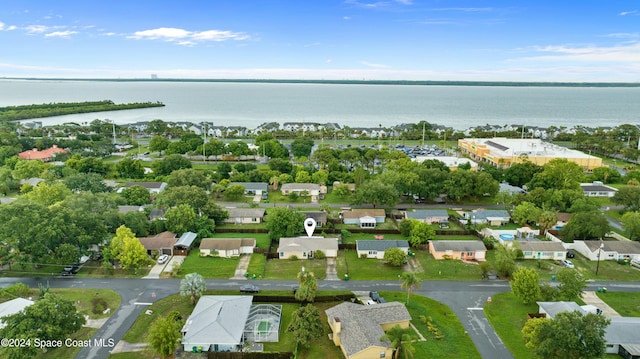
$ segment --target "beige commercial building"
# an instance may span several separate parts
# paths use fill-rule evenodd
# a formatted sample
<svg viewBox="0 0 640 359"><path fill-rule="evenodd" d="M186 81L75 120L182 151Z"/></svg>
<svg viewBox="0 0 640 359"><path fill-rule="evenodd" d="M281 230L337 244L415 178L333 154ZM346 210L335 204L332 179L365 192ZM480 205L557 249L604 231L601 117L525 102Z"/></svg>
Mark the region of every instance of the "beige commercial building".
<svg viewBox="0 0 640 359"><path fill-rule="evenodd" d="M527 160L537 165L542 166L554 159L561 158L575 163L589 171L602 166L602 159L579 151L570 149L537 139L481 138L466 138L458 140L458 146L460 151L474 160L480 162L490 163L498 167L507 168L516 163L520 163Z"/></svg>

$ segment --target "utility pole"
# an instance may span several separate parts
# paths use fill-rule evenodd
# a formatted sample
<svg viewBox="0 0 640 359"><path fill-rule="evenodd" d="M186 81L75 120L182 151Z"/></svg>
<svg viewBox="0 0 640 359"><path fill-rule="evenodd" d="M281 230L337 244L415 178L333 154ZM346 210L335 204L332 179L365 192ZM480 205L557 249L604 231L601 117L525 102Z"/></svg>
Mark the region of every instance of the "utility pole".
<svg viewBox="0 0 640 359"><path fill-rule="evenodd" d="M203 152L203 158L205 165L207 160L206 156L206 152L207 134L206 123L207 122L203 123L204 127L204 135Z"/></svg>

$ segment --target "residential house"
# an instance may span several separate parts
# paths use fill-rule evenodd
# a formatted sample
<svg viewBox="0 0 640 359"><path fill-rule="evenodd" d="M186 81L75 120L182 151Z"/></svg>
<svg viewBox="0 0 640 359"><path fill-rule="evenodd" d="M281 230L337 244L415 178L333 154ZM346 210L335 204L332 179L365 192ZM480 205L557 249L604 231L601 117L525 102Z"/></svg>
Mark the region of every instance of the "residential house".
<svg viewBox="0 0 640 359"><path fill-rule="evenodd" d="M546 318L553 319L558 313L567 311L570 312L577 311L584 315L588 312L576 303L574 302L556 301L558 302L536 302L539 306L539 314L544 314Z"/></svg>
<svg viewBox="0 0 640 359"><path fill-rule="evenodd" d="M280 259L287 259L293 256L297 257L299 259L313 259L315 251L322 251L326 257L333 258L337 257L338 247L338 238L310 237L287 237L285 238L280 238L277 250Z"/></svg>
<svg viewBox="0 0 640 359"><path fill-rule="evenodd" d="M479 209L464 213L464 219L469 221L473 224L488 224L491 226L501 226L505 224L509 223L511 218L509 214L506 210L483 210Z"/></svg>
<svg viewBox="0 0 640 359"><path fill-rule="evenodd" d="M598 260L598 256L602 260L640 260L640 242L634 241L609 241L587 240L586 241L574 240L574 250L581 254L590 260Z"/></svg>
<svg viewBox="0 0 640 359"><path fill-rule="evenodd" d="M349 211L343 211L341 214L344 224L353 224L357 225L361 228L375 228L377 224L384 223L386 215L384 209L352 209Z"/></svg>
<svg viewBox="0 0 640 359"><path fill-rule="evenodd" d="M409 244L407 240L356 240L356 247L358 258L362 258L364 256L368 258L384 259L384 253L387 249L394 248L398 248L402 250L405 254L408 254Z"/></svg>
<svg viewBox="0 0 640 359"><path fill-rule="evenodd" d="M581 183L580 186L583 191L585 196L590 197L606 197L610 198L614 196L618 189L605 185L599 181L595 181L592 183Z"/></svg>
<svg viewBox="0 0 640 359"><path fill-rule="evenodd" d="M560 242L548 241L519 241L520 247L523 253L524 259L545 259L560 260L566 258L566 248Z"/></svg>
<svg viewBox="0 0 640 359"><path fill-rule="evenodd" d="M262 223L264 218L265 210L264 208L226 208L229 214L228 218L224 220L225 223L242 224L253 224Z"/></svg>
<svg viewBox="0 0 640 359"><path fill-rule="evenodd" d="M236 352L242 349L244 342L245 325L249 316L252 304L253 296L202 296L181 330L183 335L181 343L185 352L200 351L211 351L216 352L223 351Z"/></svg>
<svg viewBox="0 0 640 359"><path fill-rule="evenodd" d="M340 348L346 359L364 359L393 358L393 349L389 340L382 340L386 331L396 326L407 329L410 325L411 317L404 304L397 302L384 303L373 305L362 305L349 302L343 302L325 311L332 334L333 343Z"/></svg>
<svg viewBox="0 0 640 359"><path fill-rule="evenodd" d="M354 192L356 187L354 183L342 183L339 181L334 181L332 185L333 189L335 189L339 186L347 186L348 189L352 192Z"/></svg>
<svg viewBox="0 0 640 359"><path fill-rule="evenodd" d="M443 223L448 222L449 215L447 211L443 209L434 209L432 210L421 210L405 211L405 218L410 219L415 219L429 224L436 223Z"/></svg>
<svg viewBox="0 0 640 359"><path fill-rule="evenodd" d="M327 221L327 213L323 211L301 211L301 213L305 215L305 218L311 218L315 220L316 222L317 227L323 227L326 225Z"/></svg>
<svg viewBox="0 0 640 359"><path fill-rule="evenodd" d="M197 237L197 234L192 232L186 232L181 235L179 239L175 242L173 252L174 255L184 255L184 256L188 255L189 251L193 245L194 242Z"/></svg>
<svg viewBox="0 0 640 359"><path fill-rule="evenodd" d="M144 212L144 207L142 206L138 206L127 205L123 206L118 206L118 213L120 214L124 214L132 212Z"/></svg>
<svg viewBox="0 0 640 359"><path fill-rule="evenodd" d="M236 257L242 254L251 254L256 245L256 238L205 238L202 239L199 247L201 256L215 256L227 258Z"/></svg>
<svg viewBox="0 0 640 359"><path fill-rule="evenodd" d="M476 162L464 157L442 156L417 156L411 160L414 162L421 163L425 161L432 160L440 161L441 162L452 171L454 171L458 169L460 165L469 166L470 170L475 171L477 170L478 166L477 162Z"/></svg>
<svg viewBox="0 0 640 359"><path fill-rule="evenodd" d="M149 220L153 221L154 220L165 220L166 218L164 216L166 212L166 209L162 208L153 208L150 210L149 219Z"/></svg>
<svg viewBox="0 0 640 359"><path fill-rule="evenodd" d="M558 220L557 220L556 224L553 229L557 230L561 230L570 220L572 215L571 213L563 212L558 212L556 215Z"/></svg>
<svg viewBox="0 0 640 359"><path fill-rule="evenodd" d="M65 154L69 152L68 150L60 148L56 145L53 145L51 148L40 151L36 148L34 148L31 150L24 151L18 154L19 158L26 160L40 160L43 162L48 162L53 160L57 155L61 154Z"/></svg>
<svg viewBox="0 0 640 359"><path fill-rule="evenodd" d="M2 303L0 303L0 330L6 326L1 318L15 314L23 310L27 307L35 303L30 300L19 297Z"/></svg>
<svg viewBox="0 0 640 359"><path fill-rule="evenodd" d="M166 231L156 235L152 237L142 237L138 239L143 246L147 252L147 254L151 255L153 251L158 251L159 254L164 254L173 255L174 244L176 243L176 239L175 234L171 232Z"/></svg>
<svg viewBox="0 0 640 359"><path fill-rule="evenodd" d="M486 255L486 248L483 242L479 240L433 240L429 242L429 253L433 255L434 258L438 260L443 259L455 259L466 260L485 261Z"/></svg>
<svg viewBox="0 0 640 359"><path fill-rule="evenodd" d="M45 179L36 177L31 177L33 178L24 179L20 180L19 183L21 186L25 184L28 184L33 187L37 187L41 182L45 182Z"/></svg>
<svg viewBox="0 0 640 359"><path fill-rule="evenodd" d="M262 199L267 199L268 195L268 183L264 182L231 182L228 187L235 185L240 185L245 187L244 195L248 196L261 196Z"/></svg>
<svg viewBox="0 0 640 359"><path fill-rule="evenodd" d="M139 186L143 187L148 190L151 194L158 194L162 192L166 188L167 184L166 182L130 182L123 185L125 186L121 188L116 192L120 193L125 189L134 186Z"/></svg>
<svg viewBox="0 0 640 359"><path fill-rule="evenodd" d="M506 182L501 182L499 185L499 192L505 192L513 195L514 194L524 194L525 190L522 188L517 186L513 186Z"/></svg>
<svg viewBox="0 0 640 359"><path fill-rule="evenodd" d="M311 183L287 183L281 185L281 194L286 196L292 193L296 193L300 196L311 196L311 202L315 203L324 198L324 196L327 192L326 186L322 186L317 184Z"/></svg>

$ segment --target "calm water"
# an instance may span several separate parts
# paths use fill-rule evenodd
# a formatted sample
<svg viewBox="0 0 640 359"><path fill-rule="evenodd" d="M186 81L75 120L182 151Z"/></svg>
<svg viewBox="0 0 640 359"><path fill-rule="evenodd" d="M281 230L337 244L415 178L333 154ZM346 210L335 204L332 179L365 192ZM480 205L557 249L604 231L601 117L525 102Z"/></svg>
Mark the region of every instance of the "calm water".
<svg viewBox="0 0 640 359"><path fill-rule="evenodd" d="M388 127L399 124L417 122L423 120L460 129L487 124L524 124L530 126L567 126L583 125L588 127L613 126L625 123L637 124L640 113L640 88L595 88L439 86L300 84L189 82L26 81L16 80L0 80L0 106L58 102L73 102L110 99L117 103L159 101L165 103L166 107L146 109L63 116L37 120L49 125L70 122L83 123L98 119L109 119L121 124L158 119L169 121L212 122L216 125L254 128L265 122L334 122L352 127Z"/></svg>

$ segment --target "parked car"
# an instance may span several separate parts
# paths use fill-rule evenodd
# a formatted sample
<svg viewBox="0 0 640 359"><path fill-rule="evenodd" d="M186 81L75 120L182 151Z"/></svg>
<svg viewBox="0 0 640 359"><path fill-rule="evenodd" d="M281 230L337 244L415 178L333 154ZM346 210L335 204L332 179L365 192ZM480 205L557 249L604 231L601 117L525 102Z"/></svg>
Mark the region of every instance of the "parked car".
<svg viewBox="0 0 640 359"><path fill-rule="evenodd" d="M573 263L570 260L564 259L562 261L561 259L561 264L566 267L569 268L575 268Z"/></svg>
<svg viewBox="0 0 640 359"><path fill-rule="evenodd" d="M163 264L167 262L169 258L169 255L165 254L159 256L158 261L157 259L158 264Z"/></svg>
<svg viewBox="0 0 640 359"><path fill-rule="evenodd" d="M373 300L377 302L380 298L380 296L378 292L376 291L370 291L369 293L369 297Z"/></svg>
<svg viewBox="0 0 640 359"><path fill-rule="evenodd" d="M243 293L258 293L260 292L260 288L254 285L250 284L245 284L247 285L242 285L240 288L240 292Z"/></svg>
<svg viewBox="0 0 640 359"><path fill-rule="evenodd" d="M63 276L73 276L74 274L73 272L69 271L67 271L63 270L60 275Z"/></svg>
<svg viewBox="0 0 640 359"><path fill-rule="evenodd" d="M566 258L574 258L575 256L575 254L573 250L569 249L566 254Z"/></svg>

